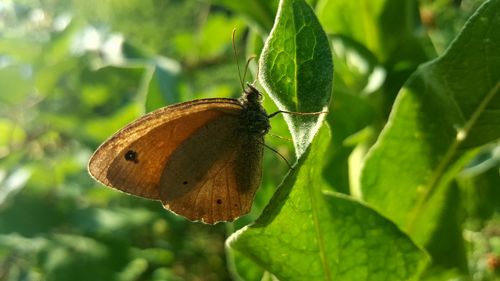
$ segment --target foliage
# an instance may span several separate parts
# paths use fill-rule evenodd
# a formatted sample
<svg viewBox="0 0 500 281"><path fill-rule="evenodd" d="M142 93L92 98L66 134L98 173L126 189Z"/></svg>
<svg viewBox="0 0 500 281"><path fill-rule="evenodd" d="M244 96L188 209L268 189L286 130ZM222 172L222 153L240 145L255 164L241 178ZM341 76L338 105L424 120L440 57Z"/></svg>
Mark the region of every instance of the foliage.
<svg viewBox="0 0 500 281"><path fill-rule="evenodd" d="M376 1L323 0L241 1L87 1L25 1L0 3L0 229L0 280L443 280L494 280L499 277L500 241L500 176L499 171L500 51L500 4L499 0L427 1L380 0ZM269 136L265 142L288 159L297 158L292 170L270 151L265 153L262 184L250 214L232 223L211 226L191 222L163 210L159 203L122 194L93 182L85 170L90 153L109 135L143 113L168 104L204 97L238 97L240 90L232 49L231 31L236 26L236 51L259 55L259 83L266 96L264 107L269 111L313 112L328 109L328 114L310 116L290 115L272 117L272 134L293 137L293 143ZM256 64L250 64L251 73L257 74ZM239 64L244 65L244 55L238 56Z"/></svg>

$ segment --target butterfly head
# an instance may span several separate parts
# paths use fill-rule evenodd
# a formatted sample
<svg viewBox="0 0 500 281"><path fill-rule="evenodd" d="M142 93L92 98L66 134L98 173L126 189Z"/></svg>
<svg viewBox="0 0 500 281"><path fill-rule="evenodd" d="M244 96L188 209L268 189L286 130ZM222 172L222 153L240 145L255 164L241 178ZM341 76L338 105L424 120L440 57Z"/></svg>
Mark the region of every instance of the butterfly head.
<svg viewBox="0 0 500 281"><path fill-rule="evenodd" d="M247 84L247 88L245 88L244 92L240 100L244 110L241 116L243 128L242 129L251 135L263 136L270 130L270 126L267 114L264 108L262 107L261 102L263 98L262 94L251 84Z"/></svg>
<svg viewBox="0 0 500 281"><path fill-rule="evenodd" d="M242 98L243 102L245 102L251 104L259 104L262 102L263 96L254 86L248 83L247 84L247 88L244 89L244 92Z"/></svg>

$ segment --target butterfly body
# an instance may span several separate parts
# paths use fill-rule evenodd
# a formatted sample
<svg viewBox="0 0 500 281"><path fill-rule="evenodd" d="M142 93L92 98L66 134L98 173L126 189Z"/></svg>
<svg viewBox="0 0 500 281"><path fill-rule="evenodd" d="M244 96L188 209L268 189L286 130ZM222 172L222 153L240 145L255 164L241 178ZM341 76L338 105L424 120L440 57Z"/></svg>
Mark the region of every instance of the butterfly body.
<svg viewBox="0 0 500 281"><path fill-rule="evenodd" d="M270 128L267 114L260 103L261 95L252 85L248 85L240 99L205 99L182 103L158 109L138 119L119 131L99 147L89 161L89 171L92 176L103 184L134 195L161 201L164 207L191 220L198 220L211 224L221 221L230 221L250 211L254 195L260 184L264 137Z"/></svg>
<svg viewBox="0 0 500 281"><path fill-rule="evenodd" d="M243 111L241 115L242 123L242 130L246 130L249 135L257 135L263 136L269 132L270 126L269 119L267 113L261 104L262 96L259 91L251 85L248 86L243 95L239 100L243 107Z"/></svg>

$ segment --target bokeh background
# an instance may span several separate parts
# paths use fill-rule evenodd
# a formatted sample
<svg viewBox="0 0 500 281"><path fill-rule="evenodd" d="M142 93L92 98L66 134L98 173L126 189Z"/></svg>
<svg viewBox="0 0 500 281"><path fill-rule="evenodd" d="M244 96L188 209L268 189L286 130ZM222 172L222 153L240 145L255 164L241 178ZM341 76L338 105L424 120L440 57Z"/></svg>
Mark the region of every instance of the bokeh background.
<svg viewBox="0 0 500 281"><path fill-rule="evenodd" d="M247 6L242 8L237 1L129 0L75 1L39 0L0 1L0 280L231 280L232 260L225 252L224 245L227 236L257 217L288 170L286 164L272 152L266 150L264 162L264 180L251 213L236 222L211 226L190 222L163 209L160 203L131 196L106 188L91 179L86 170L87 161L97 146L117 130L144 113L165 105L197 98L216 97L238 97L241 91L231 40L232 29L237 28L235 42L241 66L251 54L258 54L273 22L278 1L241 1ZM420 38L426 59L431 59L442 53L481 1L418 0L416 38ZM358 102L360 93L376 92L368 79L377 69L367 57L347 55L340 46L333 44L336 68L334 87L355 96L351 101ZM269 135L265 141L292 162L294 156L291 142ZM379 130L385 121L394 97L382 101L377 114L368 114ZM282 117L272 119L272 134L284 137L289 136ZM267 97L263 104L270 113L276 108ZM254 81L256 67L253 63L246 81ZM347 181L347 171L339 169L337 179ZM360 59L370 66L368 70L359 67ZM328 122L342 130L331 116ZM366 124L346 124L359 127L360 131ZM405 80L409 73L402 73L401 84ZM319 1L307 1L314 5Z"/></svg>

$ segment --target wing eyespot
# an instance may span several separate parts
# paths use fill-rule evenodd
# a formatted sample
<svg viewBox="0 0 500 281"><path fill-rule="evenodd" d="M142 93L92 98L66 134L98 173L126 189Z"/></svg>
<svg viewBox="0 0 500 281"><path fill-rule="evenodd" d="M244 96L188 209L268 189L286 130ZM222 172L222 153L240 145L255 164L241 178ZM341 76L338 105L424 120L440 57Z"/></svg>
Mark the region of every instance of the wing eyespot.
<svg viewBox="0 0 500 281"><path fill-rule="evenodd" d="M130 161L136 163L138 163L139 162L137 156L137 152L133 150L129 150L125 153L124 157L126 161Z"/></svg>

